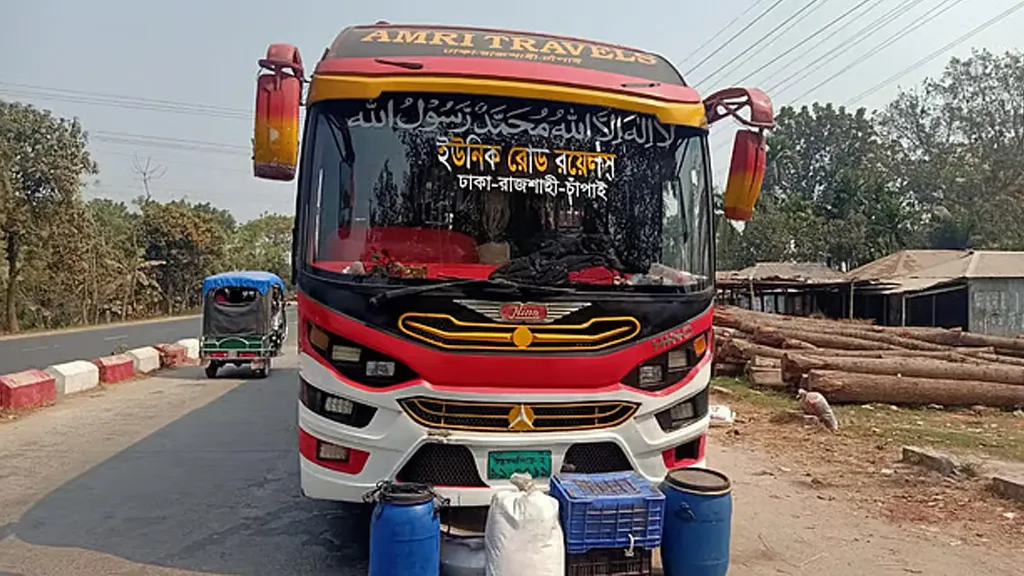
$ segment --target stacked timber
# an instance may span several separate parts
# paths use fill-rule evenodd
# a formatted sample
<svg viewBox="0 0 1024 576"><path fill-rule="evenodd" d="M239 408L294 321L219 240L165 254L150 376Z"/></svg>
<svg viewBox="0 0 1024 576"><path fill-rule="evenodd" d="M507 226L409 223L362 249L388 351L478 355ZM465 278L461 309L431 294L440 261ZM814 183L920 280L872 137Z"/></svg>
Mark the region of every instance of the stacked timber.
<svg viewBox="0 0 1024 576"><path fill-rule="evenodd" d="M1009 338L935 328L882 327L856 322L775 315L731 307L718 307L714 315L715 369L717 375L744 376L755 386L791 391L801 388L822 393L832 403L884 403L905 405L982 406L1009 408L1024 406L1024 338Z"/></svg>

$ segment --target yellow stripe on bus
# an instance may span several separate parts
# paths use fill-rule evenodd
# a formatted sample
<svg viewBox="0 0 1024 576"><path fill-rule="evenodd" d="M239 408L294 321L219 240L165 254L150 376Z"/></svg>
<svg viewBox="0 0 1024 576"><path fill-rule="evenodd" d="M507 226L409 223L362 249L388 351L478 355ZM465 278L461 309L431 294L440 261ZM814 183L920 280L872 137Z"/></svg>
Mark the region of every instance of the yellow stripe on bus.
<svg viewBox="0 0 1024 576"><path fill-rule="evenodd" d="M308 93L307 106L323 100L344 99L375 99L385 92L419 92L488 95L523 98L530 98L607 107L654 115L663 123L707 129L708 125L703 104L671 102L613 92L567 86L509 80L420 75L372 76L340 75L314 75Z"/></svg>

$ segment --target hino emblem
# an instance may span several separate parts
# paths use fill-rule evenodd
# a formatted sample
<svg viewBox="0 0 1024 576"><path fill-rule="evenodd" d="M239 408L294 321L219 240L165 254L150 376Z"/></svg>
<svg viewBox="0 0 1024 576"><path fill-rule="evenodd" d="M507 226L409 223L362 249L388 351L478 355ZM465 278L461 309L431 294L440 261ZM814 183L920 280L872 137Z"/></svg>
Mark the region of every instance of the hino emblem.
<svg viewBox="0 0 1024 576"><path fill-rule="evenodd" d="M456 302L496 322L507 323L532 324L544 324L553 322L591 305L585 302L551 302L547 303L501 302L495 302L476 300L456 300Z"/></svg>
<svg viewBox="0 0 1024 576"><path fill-rule="evenodd" d="M548 311L547 306L540 304L516 303L508 303L502 305L499 310L502 321L508 322L542 323L547 321Z"/></svg>

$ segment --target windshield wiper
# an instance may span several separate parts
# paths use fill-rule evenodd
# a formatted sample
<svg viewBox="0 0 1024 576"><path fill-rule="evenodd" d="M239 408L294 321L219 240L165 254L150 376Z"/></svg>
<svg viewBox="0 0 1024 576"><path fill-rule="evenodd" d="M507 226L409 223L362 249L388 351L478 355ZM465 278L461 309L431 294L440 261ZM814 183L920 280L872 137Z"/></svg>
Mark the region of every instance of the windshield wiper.
<svg viewBox="0 0 1024 576"><path fill-rule="evenodd" d="M495 279L463 279L426 285L407 286L386 291L371 297L369 301L372 305L377 306L394 299L421 294L432 291L461 286L470 287L499 288L510 289L514 291L528 291L554 294L573 293L576 289L520 283L505 279L497 278Z"/></svg>

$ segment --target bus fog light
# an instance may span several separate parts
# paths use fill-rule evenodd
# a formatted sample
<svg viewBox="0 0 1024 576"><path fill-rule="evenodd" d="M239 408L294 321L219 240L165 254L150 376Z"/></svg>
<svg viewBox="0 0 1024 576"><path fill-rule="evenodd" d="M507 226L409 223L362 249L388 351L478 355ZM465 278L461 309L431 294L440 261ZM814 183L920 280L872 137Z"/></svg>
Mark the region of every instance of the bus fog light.
<svg viewBox="0 0 1024 576"><path fill-rule="evenodd" d="M708 389L705 388L690 398L669 407L656 414L655 418L660 428L667 433L675 431L700 420L708 414Z"/></svg>
<svg viewBox="0 0 1024 576"><path fill-rule="evenodd" d="M684 402L671 407L669 412L670 418L675 421L687 420L693 418L695 415L694 405L690 402Z"/></svg>
<svg viewBox="0 0 1024 576"><path fill-rule="evenodd" d="M324 403L324 411L326 412L345 415L351 415L354 410L354 404L347 399L335 396L326 396Z"/></svg>

